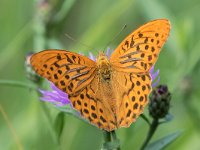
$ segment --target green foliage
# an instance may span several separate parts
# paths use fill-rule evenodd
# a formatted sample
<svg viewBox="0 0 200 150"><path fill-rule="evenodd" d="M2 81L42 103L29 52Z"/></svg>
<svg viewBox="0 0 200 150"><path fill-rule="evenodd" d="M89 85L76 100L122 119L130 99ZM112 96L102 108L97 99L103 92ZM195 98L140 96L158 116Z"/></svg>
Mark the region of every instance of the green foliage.
<svg viewBox="0 0 200 150"><path fill-rule="evenodd" d="M0 33L0 102L0 149L9 150L35 149L40 150L48 149L54 150L102 149L103 137L102 131L70 115L64 115L57 109L50 104L40 101L34 84L27 79L24 66L26 54L30 52L35 52L49 48L59 48L66 49L77 52L82 52L87 55L89 51L97 55L97 50L104 50L107 45L126 23L128 27L122 31L118 38L113 41L109 46L113 49L117 46L124 37L137 27L153 19L162 18L168 18L171 22L172 29L169 39L163 49L155 68L160 68L161 83L167 84L172 95L170 114L173 114L173 120L160 126L154 135L152 141L184 128L184 133L174 142L175 134L169 141L174 141L164 149L169 150L178 150L199 149L200 127L199 123L200 113L199 104L200 92L200 33L200 21L199 17L200 1L196 0L191 1L187 0L178 1L170 0L165 1L153 0L104 0L98 1L84 0L80 1L76 0L49 0L49 3L39 3L43 0L11 0L13 1L1 0L0 19L1 24ZM144 140L148 130L148 125L143 119L138 119L137 122L132 124L130 128L123 128L116 131L121 145L121 150L128 150L139 149ZM65 32L70 35L77 41L72 41L65 36ZM89 47L83 46L80 42L90 46ZM148 117L147 107L145 113Z"/></svg>
<svg viewBox="0 0 200 150"><path fill-rule="evenodd" d="M175 141L181 134L181 132L177 131L177 132L170 134L154 142L149 144L145 149L146 150L160 150L164 148L170 144L171 143Z"/></svg>

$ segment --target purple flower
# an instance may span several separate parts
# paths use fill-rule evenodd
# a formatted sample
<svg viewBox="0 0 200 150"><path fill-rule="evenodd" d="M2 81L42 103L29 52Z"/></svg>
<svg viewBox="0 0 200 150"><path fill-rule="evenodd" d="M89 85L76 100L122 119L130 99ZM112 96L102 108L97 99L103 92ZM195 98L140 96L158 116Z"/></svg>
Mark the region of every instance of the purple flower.
<svg viewBox="0 0 200 150"><path fill-rule="evenodd" d="M109 59L110 57L112 52L109 47L108 49L107 47L106 55ZM94 61L96 61L96 57L90 52L89 53L89 58Z"/></svg>
<svg viewBox="0 0 200 150"><path fill-rule="evenodd" d="M57 88L54 84L50 82L51 89L52 89L51 91L45 90L39 90L42 95L41 100L49 102L54 104L55 105L60 107L61 106L68 105L66 104L71 104L70 100L68 98L68 94L64 92ZM152 87L154 87L159 83L160 79L159 74L159 70L156 70L156 72L154 72L154 66L150 69L150 73L152 80ZM89 54L89 58L94 61L96 61L96 57L90 52ZM106 54L109 58L111 54L111 51L109 47L106 52Z"/></svg>
<svg viewBox="0 0 200 150"><path fill-rule="evenodd" d="M153 88L158 85L159 81L160 81L159 70L159 69L155 71L154 68L154 66L152 66L151 70L150 68L150 73L152 80L152 88Z"/></svg>
<svg viewBox="0 0 200 150"><path fill-rule="evenodd" d="M56 105L57 106L63 106L69 104L70 104L70 100L68 98L68 94L62 91L58 88L52 83L50 81L50 86L52 90L53 91L43 90L39 89L41 90L39 90L42 95L42 97L40 99L44 101L50 102Z"/></svg>

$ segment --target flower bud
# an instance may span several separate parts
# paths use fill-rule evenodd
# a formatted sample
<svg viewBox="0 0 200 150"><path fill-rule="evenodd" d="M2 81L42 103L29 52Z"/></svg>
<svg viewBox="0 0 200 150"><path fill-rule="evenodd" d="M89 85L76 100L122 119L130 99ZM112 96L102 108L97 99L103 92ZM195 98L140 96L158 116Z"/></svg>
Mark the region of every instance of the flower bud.
<svg viewBox="0 0 200 150"><path fill-rule="evenodd" d="M168 87L165 85L160 85L153 90L151 95L150 96L149 109L149 113L153 118L157 119L164 118L168 113L170 106L171 94L168 90Z"/></svg>

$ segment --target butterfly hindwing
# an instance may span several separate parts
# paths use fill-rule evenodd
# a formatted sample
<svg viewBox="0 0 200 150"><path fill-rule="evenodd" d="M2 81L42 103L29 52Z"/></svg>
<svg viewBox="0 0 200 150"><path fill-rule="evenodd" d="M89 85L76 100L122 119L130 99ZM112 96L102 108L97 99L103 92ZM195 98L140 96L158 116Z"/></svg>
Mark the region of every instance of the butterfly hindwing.
<svg viewBox="0 0 200 150"><path fill-rule="evenodd" d="M113 82L114 80L113 86L116 92L117 114L116 112L117 119L117 123L119 127L129 127L132 122L136 121L137 117L142 113L145 106L148 102L148 96L151 90L151 79L149 73L141 75L137 75L133 73L115 72L114 71L113 78Z"/></svg>
<svg viewBox="0 0 200 150"><path fill-rule="evenodd" d="M74 108L80 112L81 116L82 116L86 119L92 124L96 126L101 129L103 129L109 131L116 129L116 122L113 114L108 104L102 97L102 91L98 81L98 76L95 76L94 80L83 90L80 93L76 94L73 95L69 97L72 103Z"/></svg>

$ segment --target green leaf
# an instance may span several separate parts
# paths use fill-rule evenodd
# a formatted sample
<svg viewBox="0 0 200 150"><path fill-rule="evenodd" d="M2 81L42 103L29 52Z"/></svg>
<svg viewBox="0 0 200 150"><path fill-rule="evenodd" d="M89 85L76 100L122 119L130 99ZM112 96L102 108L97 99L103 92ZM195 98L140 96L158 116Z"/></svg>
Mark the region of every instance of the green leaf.
<svg viewBox="0 0 200 150"><path fill-rule="evenodd" d="M89 121L88 121L82 117L81 116L75 109L71 108L71 106L69 105L66 107L56 107L56 108L65 114L69 114L79 119L80 120L90 124Z"/></svg>
<svg viewBox="0 0 200 150"><path fill-rule="evenodd" d="M173 115L169 113L169 115L168 113L165 117L165 121L168 122L172 121L173 119Z"/></svg>
<svg viewBox="0 0 200 150"><path fill-rule="evenodd" d="M55 120L54 124L55 130L57 134L58 138L60 137L63 130L64 124L64 113L63 112L59 112Z"/></svg>
<svg viewBox="0 0 200 150"><path fill-rule="evenodd" d="M145 114L141 114L140 116L148 125L152 125L151 124L149 120L146 116Z"/></svg>
<svg viewBox="0 0 200 150"><path fill-rule="evenodd" d="M6 86L19 87L29 89L37 90L37 88L34 84L30 83L23 82L15 80L0 80L0 86L3 86L1 85Z"/></svg>
<svg viewBox="0 0 200 150"><path fill-rule="evenodd" d="M63 21L66 17L66 16L74 5L76 1L77 0L69 0L65 1L62 1L64 2L60 3L61 6L62 7L57 10L57 14L55 15L53 19L55 19L53 21L57 23L59 23Z"/></svg>
<svg viewBox="0 0 200 150"><path fill-rule="evenodd" d="M148 145L147 146L145 149L146 150L160 150L164 148L168 145L175 141L181 134L182 133L181 131L177 131L177 132L170 134L152 143L151 143Z"/></svg>
<svg viewBox="0 0 200 150"><path fill-rule="evenodd" d="M163 121L159 121L159 124L166 123L167 123L173 120L173 115L169 113L169 114L166 115Z"/></svg>

